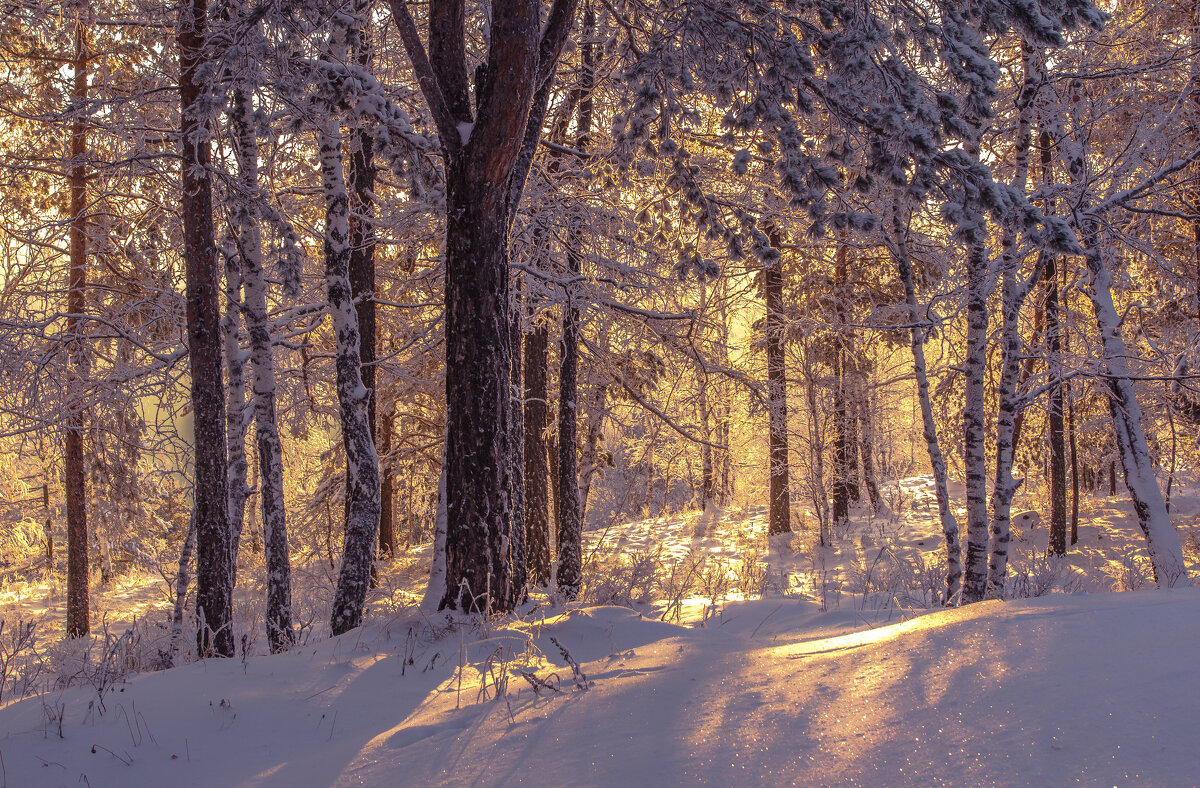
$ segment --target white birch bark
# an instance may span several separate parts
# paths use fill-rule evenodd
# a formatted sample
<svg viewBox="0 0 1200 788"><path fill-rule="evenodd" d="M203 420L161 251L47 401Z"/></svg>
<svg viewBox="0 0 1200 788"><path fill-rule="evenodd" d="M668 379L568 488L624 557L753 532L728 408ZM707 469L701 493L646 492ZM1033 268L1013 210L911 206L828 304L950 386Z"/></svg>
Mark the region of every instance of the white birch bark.
<svg viewBox="0 0 1200 788"><path fill-rule="evenodd" d="M935 482L935 492L947 555L946 585L942 602L946 605L953 604L961 589L962 572L959 527L950 504L946 464L940 446L932 404L924 350L925 334L921 326L922 321L916 298L913 276L906 238L907 230L897 210L893 215L894 254L904 288L910 326L910 346L913 357L924 435Z"/></svg>
<svg viewBox="0 0 1200 788"><path fill-rule="evenodd" d="M243 192L234 204L233 219L237 227L238 252L243 262L244 309L253 371L252 387L256 445L258 449L261 505L267 578L266 624L269 647L272 653L284 650L295 641L292 627L290 562L283 491L282 449L277 427L275 398L276 382L266 301L267 285L264 274L261 233L256 207L258 194L258 143L253 121L253 107L250 89L243 84L234 93L231 117L236 141L239 186Z"/></svg>
<svg viewBox="0 0 1200 788"><path fill-rule="evenodd" d="M336 342L335 361L340 418L347 465L347 496L344 551L331 618L331 631L335 636L361 625L374 558L381 503L378 458L368 412L370 393L363 384L360 361L360 334L349 281L349 204L343 170L342 137L338 121L329 107L323 107L316 124L319 155L326 206L325 237L326 282L328 305ZM344 61L347 49L345 24L336 22L331 42L330 57L336 62Z"/></svg>
<svg viewBox="0 0 1200 788"><path fill-rule="evenodd" d="M1084 289L1092 303L1101 340L1101 366L1106 376L1120 460L1140 528L1143 532L1156 582L1160 588L1190 584L1178 536L1174 529L1158 482L1142 422L1142 412L1136 394L1128 361L1130 352L1121 333L1121 319L1112 297L1112 272L1104 255L1098 215L1092 211L1093 197L1090 191L1084 145L1080 138L1085 132L1074 118L1073 138L1064 141L1071 185L1079 191L1072 208L1073 222L1083 248L1088 275Z"/></svg>

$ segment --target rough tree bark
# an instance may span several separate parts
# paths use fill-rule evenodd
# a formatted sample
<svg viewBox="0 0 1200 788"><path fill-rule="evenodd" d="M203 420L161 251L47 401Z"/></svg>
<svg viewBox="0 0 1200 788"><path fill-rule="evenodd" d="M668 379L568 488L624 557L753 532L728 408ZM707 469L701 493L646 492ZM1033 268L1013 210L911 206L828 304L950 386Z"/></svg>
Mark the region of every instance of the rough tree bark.
<svg viewBox="0 0 1200 788"><path fill-rule="evenodd" d="M549 515L549 467L545 432L549 427L548 386L549 324L542 320L536 320L525 337L524 360L524 474L527 573L531 585L547 586L551 579L550 526Z"/></svg>
<svg viewBox="0 0 1200 788"><path fill-rule="evenodd" d="M557 506L558 536L558 559L555 576L559 590L568 600L577 597L582 581L582 509L579 489L577 423L578 411L578 370L580 317L578 283L582 272L581 229L573 226L570 231L570 247L567 254L568 278L572 283L565 286L566 301L563 306L558 424L559 477ZM579 150L586 150L590 143L593 115L593 91L595 83L595 43L591 40L595 24L594 13L590 1L585 7L581 32L581 62L576 145Z"/></svg>
<svg viewBox="0 0 1200 788"><path fill-rule="evenodd" d="M194 505L196 518L198 646L200 655L232 657L235 651L232 627L232 536L228 514L225 412L219 318L221 297L220 277L214 241L208 119L206 105L211 66L210 53L206 45L207 0L190 0L181 6L178 39L180 63L183 252L185 267L187 328L193 410L195 457Z"/></svg>
<svg viewBox="0 0 1200 788"><path fill-rule="evenodd" d="M67 332L70 343L68 355L72 382L82 385L89 377L87 356L81 340L82 318L86 307L85 298L87 263L87 239L86 106L88 91L87 73L88 53L84 20L79 18L75 20L74 43L72 108L74 115L71 127L71 161L68 176L70 192L70 266L67 285ZM67 613L66 630L68 637L82 637L90 632L88 537L86 511L86 478L83 448L84 427L81 407L73 402L68 407L64 458L67 529Z"/></svg>
<svg viewBox="0 0 1200 788"><path fill-rule="evenodd" d="M512 479L510 483L511 491L512 521L510 527L510 560L513 575L512 582L513 605L521 604L526 600L529 581L527 546L527 538L524 470L525 466L525 438L523 412L523 401L524 393L522 369L522 314L524 307L520 273L511 275L512 299L510 311L510 344L512 351L510 367L510 427L509 444Z"/></svg>
<svg viewBox="0 0 1200 788"><path fill-rule="evenodd" d="M429 51L404 0L391 0L393 16L435 123L443 153L446 188L446 302L447 481L446 590L440 606L477 611L509 609L514 601L509 543L511 526L510 375L508 236L511 212L517 205L527 171L516 167L529 138L539 136L545 111L532 112L535 96L548 86L573 18L575 0L555 0L543 31L539 29L540 3L529 0L496 0L491 5L490 42L485 60L476 71L474 113L466 62L466 9L464 0L445 0L429 4Z"/></svg>
<svg viewBox="0 0 1200 788"><path fill-rule="evenodd" d="M791 533L790 514L790 495L787 422L788 418L785 355L782 256L778 251L783 247L779 228L771 226L766 229L770 245L779 255L762 270L762 287L766 309L765 332L768 383L767 392L769 431L769 511L768 534Z"/></svg>

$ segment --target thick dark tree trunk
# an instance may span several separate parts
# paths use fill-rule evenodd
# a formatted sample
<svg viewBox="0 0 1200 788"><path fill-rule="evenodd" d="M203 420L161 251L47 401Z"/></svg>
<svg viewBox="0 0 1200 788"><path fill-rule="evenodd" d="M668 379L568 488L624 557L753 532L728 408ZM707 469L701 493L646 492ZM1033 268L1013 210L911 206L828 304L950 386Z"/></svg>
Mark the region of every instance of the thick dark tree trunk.
<svg viewBox="0 0 1200 788"><path fill-rule="evenodd" d="M782 259L782 254L762 270L762 286L766 309L765 328L768 385L767 392L769 431L769 509L768 534L791 532L790 509L787 387L786 383ZM767 229L771 246L777 250L783 245L778 228L771 227Z"/></svg>
<svg viewBox="0 0 1200 788"><path fill-rule="evenodd" d="M265 559L267 571L267 601L265 615L269 648L274 653L284 650L293 643L290 563L283 484L282 449L276 418L276 379L266 298L267 290L257 204L258 180L258 140L253 121L252 93L249 86L243 85L234 91L231 118L238 162L238 179L242 193L233 205L233 220L238 229L238 251L242 261L242 273L245 296L245 318L253 368L252 388Z"/></svg>
<svg viewBox="0 0 1200 788"><path fill-rule="evenodd" d="M501 608L512 596L509 558L510 500L509 404L510 360L507 241L504 187L482 181L465 163L452 161L447 169L446 337L448 362L446 376L448 435L446 451L447 475L447 588L441 606L471 611Z"/></svg>
<svg viewBox="0 0 1200 788"><path fill-rule="evenodd" d="M554 68L572 23L575 0L555 0L542 30L539 2L516 0L491 4L489 54L476 70L473 114L466 58L466 9L463 0L451 0L430 5L428 53L421 40L419 30L404 0L390 0L393 16L435 123L442 149L446 184L446 287L447 484L446 587L441 606L477 611L510 609L515 599L511 566L512 481L509 421L511 368L508 239L511 214L519 202L528 168L541 133Z"/></svg>
<svg viewBox="0 0 1200 788"><path fill-rule="evenodd" d="M549 326L543 321L538 321L525 336L524 369L525 400L524 405L524 474L527 571L530 585L547 586L551 579L550 525L549 518L549 471L546 434L549 425L548 386Z"/></svg>
<svg viewBox="0 0 1200 788"><path fill-rule="evenodd" d="M200 655L233 657L235 640L232 628L232 535L228 516L227 469L220 321L222 290L214 240L208 119L206 101L211 64L206 40L207 0L190 0L182 5L178 36L180 63L183 247L185 267L187 328L193 410L195 457L194 499L197 534L197 579L198 647Z"/></svg>
<svg viewBox="0 0 1200 788"><path fill-rule="evenodd" d="M81 338L82 316L86 308L85 298L87 257L87 209L86 138L87 65L88 55L83 18L75 23L74 80L72 98L75 115L71 130L71 161L69 175L71 207L70 238L70 266L67 285L67 332L71 343L68 354L72 380L82 386L88 379L88 360ZM69 403L65 435L65 489L67 524L67 616L66 629L68 637L82 637L90 632L88 536L86 513L86 478L84 462L82 409L79 404Z"/></svg>

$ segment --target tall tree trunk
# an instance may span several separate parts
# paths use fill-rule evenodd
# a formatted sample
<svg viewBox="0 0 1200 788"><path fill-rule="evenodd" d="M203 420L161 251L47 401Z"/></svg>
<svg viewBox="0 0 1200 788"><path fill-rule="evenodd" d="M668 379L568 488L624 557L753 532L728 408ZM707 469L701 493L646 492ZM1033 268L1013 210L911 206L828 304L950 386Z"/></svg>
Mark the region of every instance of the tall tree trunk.
<svg viewBox="0 0 1200 788"><path fill-rule="evenodd" d="M578 470L578 443L577 439L579 330L580 317L578 283L582 269L580 228L573 227L570 232L571 244L567 254L568 276L573 282L566 286L566 302L563 307L558 425L559 460L558 537L559 551L556 578L558 588L568 600L576 598L582 581L582 508L580 502ZM579 150L586 150L590 143L593 114L593 90L595 82L595 43L591 40L596 22L590 1L585 7L580 35L581 63L576 145Z"/></svg>
<svg viewBox="0 0 1200 788"><path fill-rule="evenodd" d="M525 336L524 369L524 478L527 569L530 585L547 586L551 579L550 523L549 518L549 469L547 451L546 432L549 426L548 387L549 326L545 321L537 320Z"/></svg>
<svg viewBox="0 0 1200 788"><path fill-rule="evenodd" d="M492 4L488 58L476 69L474 114L466 61L466 12L461 1L430 5L428 53L405 1L391 0L393 16L435 123L442 149L446 184L446 228L447 486L446 589L441 606L477 611L509 609L514 599L510 566L511 486L509 438L511 357L508 252L508 232L541 131L555 66L573 20L575 0L555 0L542 30L539 17L540 3L524 0Z"/></svg>
<svg viewBox="0 0 1200 788"><path fill-rule="evenodd" d="M1047 421L1050 471L1050 518L1047 554L1061 556L1066 555L1067 535L1065 416L1063 385L1061 381L1062 332L1059 310L1058 275L1055 256L1049 255L1043 280L1046 291L1046 320L1050 371L1052 386L1049 392Z"/></svg>
<svg viewBox="0 0 1200 788"><path fill-rule="evenodd" d="M962 603L970 603L983 600L986 588L989 532L986 475L985 366L988 331L987 301L989 272L984 238L976 237L969 242L966 265L967 273L967 344L963 366L965 370L963 423L964 437L963 453L967 517L967 535L963 578Z"/></svg>
<svg viewBox="0 0 1200 788"><path fill-rule="evenodd" d="M342 136L331 107L327 107L317 123L318 146L326 206L324 252L328 304L336 341L335 362L341 430L347 465L348 489L342 562L331 617L331 633L339 635L361 624L375 553L380 511L379 466L369 407L372 392L362 383L361 338L349 275L352 250L349 240L349 199L343 175ZM346 55L346 28L337 24L331 37L330 56L336 63Z"/></svg>
<svg viewBox="0 0 1200 788"><path fill-rule="evenodd" d="M1120 460L1140 528L1143 532L1156 582L1160 588L1189 583L1181 548L1158 485L1148 444L1141 421L1142 415L1128 362L1129 352L1121 333L1121 320L1112 297L1112 272L1104 257L1099 218L1093 212L1083 139L1070 139L1066 157L1070 182L1080 195L1074 200L1073 223L1082 245L1088 274L1085 290L1093 305L1101 343L1101 365L1109 391L1109 400ZM1080 138L1085 132L1077 123L1073 133ZM1081 88L1073 84L1073 93Z"/></svg>
<svg viewBox="0 0 1200 788"><path fill-rule="evenodd" d="M207 0L189 0L181 6L178 39L180 55L182 207L187 313L187 328L193 409L195 456L194 502L197 533L197 608L199 621L198 648L200 655L233 657L235 640L232 628L232 534L229 521L225 419L220 324L221 287L214 239L207 98L212 66L206 38Z"/></svg>
<svg viewBox="0 0 1200 788"><path fill-rule="evenodd" d="M500 608L512 597L509 549L511 480L509 443L510 355L507 243L503 188L480 182L464 163L452 161L448 167L447 274L446 286L446 336L448 364L446 378L448 433L446 462L448 466L447 486L448 524L446 544L448 578L442 606L476 612Z"/></svg>
<svg viewBox="0 0 1200 788"><path fill-rule="evenodd" d="M768 534L791 533L790 514L790 502L787 389L786 385L782 253L761 272L764 298L766 308L765 333L768 384L767 395L769 430L769 509ZM767 232L771 246L778 251L782 246L780 231L772 225Z"/></svg>
<svg viewBox="0 0 1200 788"><path fill-rule="evenodd" d="M249 493L248 482L248 463L245 444L247 417L244 373L246 357L241 348L240 335L240 312L242 308L242 261L238 252L229 249L225 255L225 309L221 319L221 327L226 375L226 407L225 434L228 474L228 502L231 537L231 564L234 582L236 582L237 560L241 534L244 526L246 501Z"/></svg>
<svg viewBox="0 0 1200 788"><path fill-rule="evenodd" d="M1023 480L1016 480L1012 474L1020 413L1018 390L1022 371L1021 357L1020 312L1031 288L1038 277L1046 256L1042 254L1031 277L1018 283L1022 265L1018 257L1016 230L1006 223L1002 237L1001 281L1002 286L1001 368L997 389L996 456L986 593L989 598L1002 598L1005 590L1011 529L1011 503ZM1029 152L1032 141L1032 114L1035 91L1041 79L1040 53L1025 44L1022 49L1023 81L1017 107L1018 111L1014 187L1024 192L1027 184ZM1043 158L1043 174L1049 176L1048 161Z"/></svg>
<svg viewBox="0 0 1200 788"><path fill-rule="evenodd" d="M267 573L267 601L265 615L269 649L274 653L284 650L293 643L290 556L288 545L283 481L282 448L278 430L276 408L276 380L266 299L267 292L258 209L258 140L254 120L251 86L241 85L234 91L231 118L236 144L240 198L233 203L233 220L238 229L238 253L243 263L242 271L245 294L245 317L253 369L252 392L265 558Z"/></svg>
<svg viewBox="0 0 1200 788"><path fill-rule="evenodd" d="M82 317L86 307L87 238L86 105L88 95L87 72L88 53L84 19L75 20L72 100L74 115L71 130L71 161L69 175L71 210L70 233L70 266L67 285L67 332L70 343L68 356L71 367L71 381L82 386L89 377L87 353L82 344ZM67 525L67 616L66 629L68 637L82 637L90 632L88 536L86 509L86 478L83 447L83 418L80 404L70 402L65 433L65 490Z"/></svg>
<svg viewBox="0 0 1200 788"><path fill-rule="evenodd" d="M377 410L376 325L376 283L374 213L374 192L376 173L374 161L374 139L366 120L357 120L350 131L348 143L349 252L348 275L359 331L360 376L367 391L367 417L372 436L378 436ZM369 4L363 0L355 0L355 11L358 27L356 38L358 45L353 55L358 64L364 68L369 67L372 51L369 27L366 22ZM349 472L347 478L347 503L353 495ZM385 508L380 506L380 519L384 517Z"/></svg>
<svg viewBox="0 0 1200 788"><path fill-rule="evenodd" d="M948 477L945 460L941 451L933 409L924 351L925 333L921 326L922 318L916 299L913 272L907 245L907 226L903 223L898 210L893 214L894 254L904 288L910 326L910 338L925 440L933 472L940 521L946 546L947 568L943 604L953 604L961 588L962 570L959 528L951 506L948 489Z"/></svg>
<svg viewBox="0 0 1200 788"><path fill-rule="evenodd" d="M510 308L510 343L512 355L510 366L510 428L509 443L511 471L512 519L510 530L510 560L512 567L512 607L526 601L529 581L527 539L524 471L525 467L524 451L525 447L523 408L524 389L522 371L522 313L524 309L521 275L517 273L511 276L510 286L513 290Z"/></svg>

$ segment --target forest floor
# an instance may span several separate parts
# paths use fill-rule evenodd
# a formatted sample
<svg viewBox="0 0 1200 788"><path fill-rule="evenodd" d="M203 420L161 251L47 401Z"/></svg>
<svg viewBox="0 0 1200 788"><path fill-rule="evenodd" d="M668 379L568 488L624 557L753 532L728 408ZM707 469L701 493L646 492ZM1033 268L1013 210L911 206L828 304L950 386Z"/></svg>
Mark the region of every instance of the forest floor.
<svg viewBox="0 0 1200 788"><path fill-rule="evenodd" d="M281 656L261 656L259 642L244 642L242 659L193 662L141 675L130 668L153 664L167 596L162 578L143 574L95 591L94 606L109 632L84 644L55 644L54 622L61 619L61 591L53 582L0 587L1 642L9 643L16 619L43 619L44 683L66 685L0 708L0 788L67 785L120 786L670 785L683 783L801 785L1064 784L1196 785L1200 684L1200 588L1110 594L1152 586L1129 503L1113 498L1085 499L1078 542L1066 561L1045 561L1046 528L1031 511L1017 517L1012 600L941 611L936 603L942 547L929 480L916 477L885 487L882 515L861 510L831 547L819 547L811 531L767 539L764 509L748 508L652 519L589 532L586 603L565 608L546 599L533 600L518 617L489 622L420 614L414 607L429 548L414 552L384 577L365 627L332 640L310 627L302 645ZM1172 505L1195 577L1200 496L1175 494Z"/></svg>

